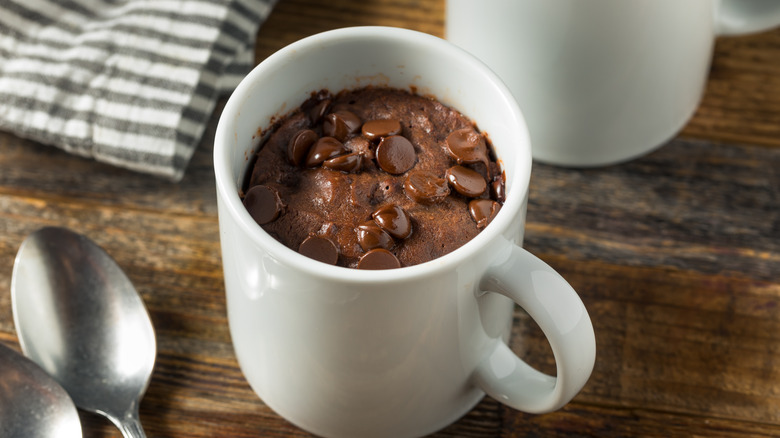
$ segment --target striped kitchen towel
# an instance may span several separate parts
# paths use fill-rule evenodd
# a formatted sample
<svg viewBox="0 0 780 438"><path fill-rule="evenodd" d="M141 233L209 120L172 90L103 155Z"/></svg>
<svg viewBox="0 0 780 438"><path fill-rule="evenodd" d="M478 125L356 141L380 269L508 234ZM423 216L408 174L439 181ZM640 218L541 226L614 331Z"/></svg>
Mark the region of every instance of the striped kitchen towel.
<svg viewBox="0 0 780 438"><path fill-rule="evenodd" d="M81 155L130 169L180 180L220 96L229 93L254 64L254 44L258 28L270 12L276 0L1 0L0 5L0 129Z"/></svg>

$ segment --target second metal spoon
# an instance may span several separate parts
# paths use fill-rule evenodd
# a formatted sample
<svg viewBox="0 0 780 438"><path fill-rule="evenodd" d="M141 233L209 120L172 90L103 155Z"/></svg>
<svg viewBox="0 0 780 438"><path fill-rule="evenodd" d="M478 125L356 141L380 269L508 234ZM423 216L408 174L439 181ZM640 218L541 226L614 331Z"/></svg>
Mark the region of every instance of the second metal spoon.
<svg viewBox="0 0 780 438"><path fill-rule="evenodd" d="M64 389L35 363L0 342L0 430L4 438L81 438L82 434L79 416L75 405Z"/></svg>

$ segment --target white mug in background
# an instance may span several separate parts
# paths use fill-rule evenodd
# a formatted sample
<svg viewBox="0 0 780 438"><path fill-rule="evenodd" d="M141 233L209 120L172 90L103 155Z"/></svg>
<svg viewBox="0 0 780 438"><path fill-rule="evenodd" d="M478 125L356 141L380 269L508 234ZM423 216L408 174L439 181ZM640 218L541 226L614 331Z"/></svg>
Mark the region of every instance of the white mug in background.
<svg viewBox="0 0 780 438"><path fill-rule="evenodd" d="M636 158L660 146L679 132L696 110L705 85L716 36L761 31L780 24L780 0L447 0L446 38L480 58L498 74L513 92L526 119L531 137L534 160L555 165L582 167L607 165Z"/></svg>
<svg viewBox="0 0 780 438"><path fill-rule="evenodd" d="M521 248L531 168L530 143L521 113L509 90L483 63L445 40L414 31L377 27L357 27L326 32L298 41L267 58L242 81L226 104L216 131L214 153L220 233L230 331L239 364L252 388L268 406L293 423L319 435L335 437L420 437L451 424L475 406L486 393L509 406L530 412L546 412L560 408L579 392L589 377L595 361L595 338L589 315L575 291L551 267ZM321 88L336 91L368 85L415 89L461 111L489 135L506 175L506 201L497 216L478 236L450 254L419 265L384 271L365 271L318 263L284 246L257 225L242 204L239 194L250 157L262 141L258 135ZM515 302L527 311L547 336L556 362L556 376L548 376L530 367L507 347Z"/></svg>

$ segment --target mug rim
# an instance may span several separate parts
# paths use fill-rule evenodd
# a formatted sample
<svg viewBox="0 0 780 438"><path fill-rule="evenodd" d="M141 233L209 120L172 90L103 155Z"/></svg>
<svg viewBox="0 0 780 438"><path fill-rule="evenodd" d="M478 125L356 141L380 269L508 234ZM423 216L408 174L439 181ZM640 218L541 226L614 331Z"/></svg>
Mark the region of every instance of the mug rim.
<svg viewBox="0 0 780 438"><path fill-rule="evenodd" d="M244 77L229 98L219 118L214 139L213 163L216 181L217 195L228 209L225 213L229 214L245 235L255 244L262 247L281 263L299 270L311 276L329 280L364 284L401 282L437 274L444 270L451 270L502 234L522 208L529 189L532 158L530 139L525 119L511 92L501 79L481 61L464 50L441 38L422 32L400 28L380 26L357 26L326 31L303 38L284 47L271 55L256 66ZM243 205L239 196L240 187L232 174L228 153L230 141L234 136L235 119L252 88L262 81L262 77L277 64L283 63L292 54L314 49L323 44L333 44L343 40L363 40L368 39L394 40L411 42L422 50L442 52L458 63L459 67L472 69L498 90L497 95L502 97L501 105L508 110L507 120L514 121L517 153L513 169L507 169L502 165L501 172L512 172L512 188L508 187L505 202L493 221L473 238L452 252L420 264L385 270L366 270L325 264L302 255L278 241L257 224Z"/></svg>

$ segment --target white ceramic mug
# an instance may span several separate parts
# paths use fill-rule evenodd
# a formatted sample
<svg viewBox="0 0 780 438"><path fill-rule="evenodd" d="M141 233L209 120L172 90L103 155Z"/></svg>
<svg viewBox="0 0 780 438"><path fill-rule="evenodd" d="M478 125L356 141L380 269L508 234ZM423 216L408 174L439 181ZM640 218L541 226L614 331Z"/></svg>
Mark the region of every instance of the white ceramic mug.
<svg viewBox="0 0 780 438"><path fill-rule="evenodd" d="M684 126L698 106L706 81L716 36L760 31L780 24L780 0L447 0L446 38L484 61L501 77L513 92L526 118L532 140L534 160L564 166L599 166L621 162L643 155L668 141Z"/></svg>
<svg viewBox="0 0 780 438"><path fill-rule="evenodd" d="M237 358L249 384L267 405L293 423L318 435L337 437L400 437L425 435L450 424L470 410L487 393L510 406L530 412L546 412L560 408L579 392L591 373L595 357L595 339L589 315L575 291L552 268L521 248L531 168L530 146L523 118L509 91L485 65L447 41L425 34L396 28L358 27L327 32L303 39L266 58L241 83L226 104L216 131L214 154L220 232L230 330ZM256 224L240 202L239 191L249 160L261 141L258 134L323 87L333 92L368 85L397 87L432 96L470 117L491 139L506 173L507 200L492 223L472 240L450 254L419 265L384 271L367 271L327 265L305 257L279 243ZM557 363L556 378L532 369L507 347L515 301L527 311L547 336Z"/></svg>

